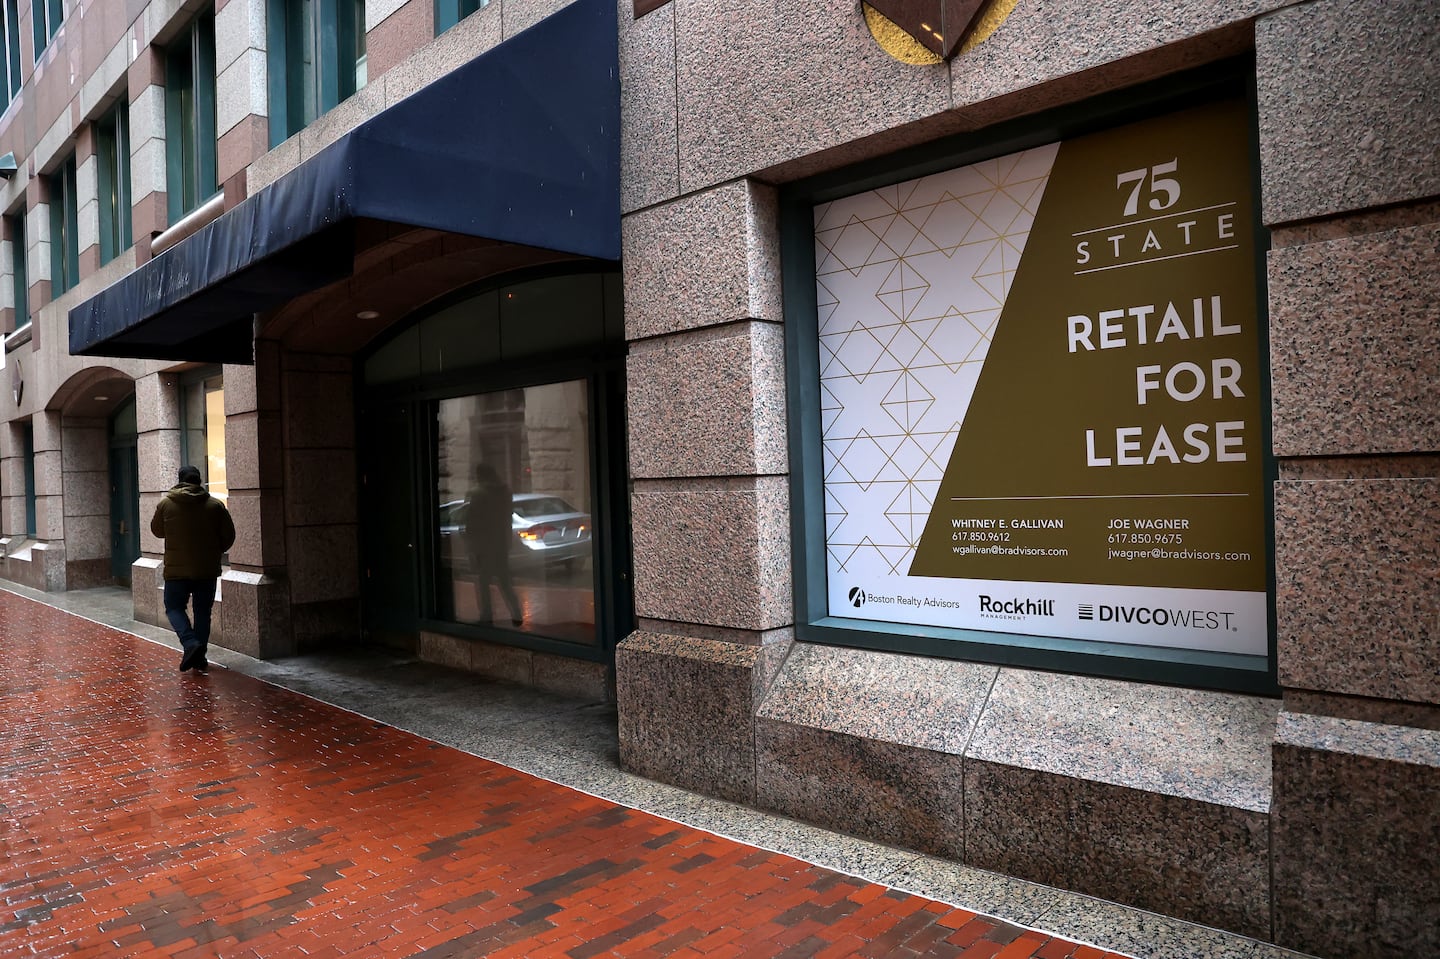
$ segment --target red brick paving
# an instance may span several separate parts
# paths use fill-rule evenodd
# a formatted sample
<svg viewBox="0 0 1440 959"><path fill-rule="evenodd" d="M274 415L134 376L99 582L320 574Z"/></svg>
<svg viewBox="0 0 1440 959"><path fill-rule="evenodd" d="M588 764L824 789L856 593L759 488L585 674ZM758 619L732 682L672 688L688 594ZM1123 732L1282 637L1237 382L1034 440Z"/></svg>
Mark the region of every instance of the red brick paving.
<svg viewBox="0 0 1440 959"><path fill-rule="evenodd" d="M1115 956L734 842L544 781L224 669L202 676L177 672L179 653L0 590L0 955L8 957L417 957L861 957L996 957L1011 959Z"/></svg>

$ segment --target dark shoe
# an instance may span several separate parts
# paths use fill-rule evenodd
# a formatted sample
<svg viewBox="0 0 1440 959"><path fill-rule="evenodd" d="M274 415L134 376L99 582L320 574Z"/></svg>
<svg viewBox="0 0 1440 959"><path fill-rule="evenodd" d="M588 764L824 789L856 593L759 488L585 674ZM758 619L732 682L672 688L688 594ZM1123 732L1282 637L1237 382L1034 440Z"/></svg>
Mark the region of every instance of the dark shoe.
<svg viewBox="0 0 1440 959"><path fill-rule="evenodd" d="M181 672L185 672L193 668L197 668L197 664L201 664L205 663L205 656L203 651L197 647L189 650L184 653L179 668Z"/></svg>
<svg viewBox="0 0 1440 959"><path fill-rule="evenodd" d="M208 671L208 659L202 654L193 667L194 670L199 673L203 673Z"/></svg>

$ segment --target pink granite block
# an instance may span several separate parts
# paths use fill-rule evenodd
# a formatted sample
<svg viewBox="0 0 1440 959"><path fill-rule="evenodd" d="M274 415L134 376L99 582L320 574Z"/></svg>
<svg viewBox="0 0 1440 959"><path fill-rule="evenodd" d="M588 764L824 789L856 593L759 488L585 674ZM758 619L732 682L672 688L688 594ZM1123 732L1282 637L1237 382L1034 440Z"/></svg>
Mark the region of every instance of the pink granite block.
<svg viewBox="0 0 1440 959"><path fill-rule="evenodd" d="M962 809L963 753L997 669L964 662L800 643L795 645L756 715L757 804L796 818L855 835L959 860L963 847Z"/></svg>
<svg viewBox="0 0 1440 959"><path fill-rule="evenodd" d="M1257 937L1269 935L1269 817L1265 811L1240 808L968 759L965 774L965 862L970 865Z"/></svg>
<svg viewBox="0 0 1440 959"><path fill-rule="evenodd" d="M675 19L681 191L686 193L939 113L950 106L948 70L945 66L918 67L901 63L882 50L871 35L857 4L822 0L776 3L765 0L742 0L727 5L722 16L705 0L676 0Z"/></svg>
<svg viewBox="0 0 1440 959"><path fill-rule="evenodd" d="M286 551L292 604L303 604L355 599L359 594L358 569L358 531L355 525L335 525L331 526L291 527L286 532Z"/></svg>
<svg viewBox="0 0 1440 959"><path fill-rule="evenodd" d="M1440 848L1440 732L1327 717L1281 713L1275 738L1273 828L1275 942L1294 950L1346 959L1409 959L1440 954L1440 871L1436 865L1436 850Z"/></svg>
<svg viewBox="0 0 1440 959"><path fill-rule="evenodd" d="M1004 669L996 681L967 752L965 801L966 863L1257 936L1268 932L1268 816L1270 801L1269 753L1278 701L1254 697L1078 676Z"/></svg>
<svg viewBox="0 0 1440 959"><path fill-rule="evenodd" d="M724 327L725 336L667 340L662 348L633 350L627 363L630 469L635 478L772 474L786 473L788 463L783 329L775 323L753 323Z"/></svg>
<svg viewBox="0 0 1440 959"><path fill-rule="evenodd" d="M673 4L633 21L632 0L619 0L621 115L621 210L628 212L675 197L679 191L675 57L675 9Z"/></svg>
<svg viewBox="0 0 1440 959"><path fill-rule="evenodd" d="M1275 488L1277 653L1279 680L1283 686L1414 702L1440 703L1440 478L1278 481Z"/></svg>
<svg viewBox="0 0 1440 959"><path fill-rule="evenodd" d="M783 477L753 481L696 481L695 487L669 488L643 484L632 495L633 576L636 614L648 618L762 631L788 625L792 622L788 488Z"/></svg>
<svg viewBox="0 0 1440 959"><path fill-rule="evenodd" d="M1440 269L1440 225L1430 224L1277 249L1268 254L1275 453L1281 456L1440 451Z"/></svg>
<svg viewBox="0 0 1440 959"><path fill-rule="evenodd" d="M1393 0L1370 4L1333 2L1300 4L1258 20L1255 35L1264 221L1276 224L1440 195L1440 169L1435 148L1440 136L1440 7L1431 0Z"/></svg>
<svg viewBox="0 0 1440 959"><path fill-rule="evenodd" d="M951 64L952 106L971 116L976 123L988 123L1066 104L1241 53L1251 45L1251 19L1295 0L1226 0L1204 3L1136 5L1122 1L1053 0L1043 4L1018 2L994 33L967 52L962 52Z"/></svg>
<svg viewBox="0 0 1440 959"><path fill-rule="evenodd" d="M778 320L782 317L778 223L775 191L768 186L742 181L633 214L622 221L623 275L627 338L633 340L749 318Z"/></svg>
<svg viewBox="0 0 1440 959"><path fill-rule="evenodd" d="M752 804L755 790L753 716L762 679L757 668L761 647L639 631L622 642L616 649L616 675L620 761L624 770L709 795Z"/></svg>

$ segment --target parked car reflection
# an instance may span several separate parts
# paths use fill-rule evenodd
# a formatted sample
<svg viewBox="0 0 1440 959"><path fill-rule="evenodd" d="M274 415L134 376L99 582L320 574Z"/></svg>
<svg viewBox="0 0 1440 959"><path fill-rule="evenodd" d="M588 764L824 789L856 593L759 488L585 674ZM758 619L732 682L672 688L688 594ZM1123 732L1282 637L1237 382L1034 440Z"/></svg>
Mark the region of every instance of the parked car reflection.
<svg viewBox="0 0 1440 959"><path fill-rule="evenodd" d="M590 514L576 509L560 496L543 493L517 493L512 496L512 535L509 550L511 566L520 569L558 565L570 570L579 568L591 554L592 523ZM464 539L468 501L459 499L441 504L439 508L439 530L441 542L441 561L455 571L462 571L469 567Z"/></svg>

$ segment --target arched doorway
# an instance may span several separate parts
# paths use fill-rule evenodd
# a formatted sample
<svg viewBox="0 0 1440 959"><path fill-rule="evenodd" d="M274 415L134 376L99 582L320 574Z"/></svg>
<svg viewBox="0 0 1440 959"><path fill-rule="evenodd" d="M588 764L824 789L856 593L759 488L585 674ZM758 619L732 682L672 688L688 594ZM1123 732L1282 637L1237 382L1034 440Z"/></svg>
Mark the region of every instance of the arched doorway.
<svg viewBox="0 0 1440 959"><path fill-rule="evenodd" d="M362 587L366 633L372 640L403 644L424 633L488 642L601 663L611 662L615 643L633 628L623 408L623 340L618 275L611 268L545 273L464 290L397 324L360 363Z"/></svg>

